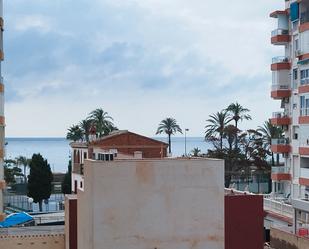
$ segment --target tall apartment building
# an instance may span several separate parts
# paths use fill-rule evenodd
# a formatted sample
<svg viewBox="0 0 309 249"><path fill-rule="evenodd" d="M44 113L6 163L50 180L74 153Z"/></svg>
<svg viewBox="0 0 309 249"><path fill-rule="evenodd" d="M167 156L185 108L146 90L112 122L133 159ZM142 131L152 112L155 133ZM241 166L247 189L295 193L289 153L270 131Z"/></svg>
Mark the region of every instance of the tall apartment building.
<svg viewBox="0 0 309 249"><path fill-rule="evenodd" d="M3 18L3 0L0 0L0 29L1 27L0 36L0 219L1 221L4 217L3 212L3 189L5 188L4 173L3 165L4 161L4 145L5 135L4 131L5 127L4 108L4 87L2 73L1 66L1 62L2 62L4 58L3 47L3 27L4 23Z"/></svg>
<svg viewBox="0 0 309 249"><path fill-rule="evenodd" d="M271 69L272 71L272 82L271 97L281 102L281 107L284 111L274 113L270 123L280 126L284 129L285 138L272 140L272 152L282 154L284 159L284 166L277 166L272 168L273 193L273 197L285 199L286 203L292 205L293 209L293 217L295 232L297 227L309 224L309 0L285 0L285 9L275 11L269 15L277 19L278 27L272 32L271 41L273 45L282 47L282 54L272 59Z"/></svg>

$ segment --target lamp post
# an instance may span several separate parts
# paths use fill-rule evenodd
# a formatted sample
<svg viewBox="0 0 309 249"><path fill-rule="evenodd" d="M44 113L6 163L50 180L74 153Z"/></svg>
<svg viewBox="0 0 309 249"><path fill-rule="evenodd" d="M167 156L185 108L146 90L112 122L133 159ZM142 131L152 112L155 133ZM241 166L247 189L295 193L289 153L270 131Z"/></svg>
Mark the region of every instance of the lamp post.
<svg viewBox="0 0 309 249"><path fill-rule="evenodd" d="M186 132L190 131L189 130L188 128L185 128L185 158L187 156L187 152L186 139Z"/></svg>

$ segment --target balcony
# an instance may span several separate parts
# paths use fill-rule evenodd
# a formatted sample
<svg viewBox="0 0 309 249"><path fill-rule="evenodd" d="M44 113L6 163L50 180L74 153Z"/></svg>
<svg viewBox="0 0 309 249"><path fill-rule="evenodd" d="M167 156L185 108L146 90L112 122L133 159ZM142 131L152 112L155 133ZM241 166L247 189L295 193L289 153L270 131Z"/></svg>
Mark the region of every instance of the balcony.
<svg viewBox="0 0 309 249"><path fill-rule="evenodd" d="M309 212L309 200L308 196L302 198L301 197L298 199L294 199L292 200L292 204L295 209L301 210L307 212Z"/></svg>
<svg viewBox="0 0 309 249"><path fill-rule="evenodd" d="M281 56L277 56L272 59L271 69L272 71L283 70L290 70L291 68L290 60L289 57Z"/></svg>
<svg viewBox="0 0 309 249"><path fill-rule="evenodd" d="M271 117L270 121L272 125L283 126L287 126L291 124L291 118L286 115L288 114L281 112L274 112L272 118Z"/></svg>
<svg viewBox="0 0 309 249"><path fill-rule="evenodd" d="M290 181L291 179L291 175L288 168L287 168L283 166L275 166L277 167L272 167L272 171L271 178L273 181Z"/></svg>
<svg viewBox="0 0 309 249"><path fill-rule="evenodd" d="M284 45L290 42L291 40L291 36L289 35L289 31L285 29L277 29L271 32L271 43L275 45Z"/></svg>
<svg viewBox="0 0 309 249"><path fill-rule="evenodd" d="M309 168L301 168L300 171L299 183L300 185L309 186Z"/></svg>
<svg viewBox="0 0 309 249"><path fill-rule="evenodd" d="M283 139L272 139L272 143L271 148L272 152L277 153L290 153L291 151L291 147L289 143L289 140L285 138L281 138Z"/></svg>
<svg viewBox="0 0 309 249"><path fill-rule="evenodd" d="M307 11L300 14L300 21L299 32L304 32L308 30L309 30L309 12Z"/></svg>
<svg viewBox="0 0 309 249"><path fill-rule="evenodd" d="M276 84L278 85L272 85L271 90L271 97L274 99L280 99L287 98L291 97L291 90L289 85L282 85Z"/></svg>
<svg viewBox="0 0 309 249"><path fill-rule="evenodd" d="M278 215L290 218L294 217L293 216L294 211L292 205L286 203L282 200L277 200L270 197L270 199L267 195L266 198L264 196L264 209L265 211L269 211Z"/></svg>
<svg viewBox="0 0 309 249"><path fill-rule="evenodd" d="M298 89L299 94L301 93L305 93L309 92L309 78L304 78L300 80L300 85Z"/></svg>
<svg viewBox="0 0 309 249"><path fill-rule="evenodd" d="M309 108L303 108L300 110L299 123L300 124L309 124Z"/></svg>

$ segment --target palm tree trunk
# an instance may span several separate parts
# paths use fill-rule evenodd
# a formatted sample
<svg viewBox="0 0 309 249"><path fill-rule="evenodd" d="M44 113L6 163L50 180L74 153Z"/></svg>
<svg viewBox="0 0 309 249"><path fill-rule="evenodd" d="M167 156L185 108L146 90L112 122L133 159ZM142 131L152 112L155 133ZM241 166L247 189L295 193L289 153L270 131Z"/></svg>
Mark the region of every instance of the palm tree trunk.
<svg viewBox="0 0 309 249"><path fill-rule="evenodd" d="M280 158L279 159L279 154L277 152L276 157L276 162L277 166L279 166L279 162Z"/></svg>
<svg viewBox="0 0 309 249"><path fill-rule="evenodd" d="M220 133L220 148L222 151L223 147L223 135L224 134Z"/></svg>
<svg viewBox="0 0 309 249"><path fill-rule="evenodd" d="M274 155L273 151L272 153L271 151L272 162L272 166L275 166Z"/></svg>
<svg viewBox="0 0 309 249"><path fill-rule="evenodd" d="M43 211L42 208L42 200L40 200L39 203L39 211L42 212Z"/></svg>
<svg viewBox="0 0 309 249"><path fill-rule="evenodd" d="M28 182L27 181L26 170L26 165L24 165L24 183Z"/></svg>
<svg viewBox="0 0 309 249"><path fill-rule="evenodd" d="M168 138L169 150L169 154L171 154L171 134L168 134Z"/></svg>
<svg viewBox="0 0 309 249"><path fill-rule="evenodd" d="M235 143L235 148L237 151L238 147L238 136L237 132L238 128L238 123L235 119L236 134Z"/></svg>

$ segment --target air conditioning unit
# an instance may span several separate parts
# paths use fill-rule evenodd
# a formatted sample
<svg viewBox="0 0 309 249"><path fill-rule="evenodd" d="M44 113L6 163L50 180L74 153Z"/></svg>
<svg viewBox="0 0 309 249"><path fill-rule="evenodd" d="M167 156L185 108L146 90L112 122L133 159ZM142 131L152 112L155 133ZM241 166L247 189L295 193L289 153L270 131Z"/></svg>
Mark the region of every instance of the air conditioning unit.
<svg viewBox="0 0 309 249"><path fill-rule="evenodd" d="M302 55L302 51L300 50L296 50L295 53L296 58L297 57L301 55Z"/></svg>

